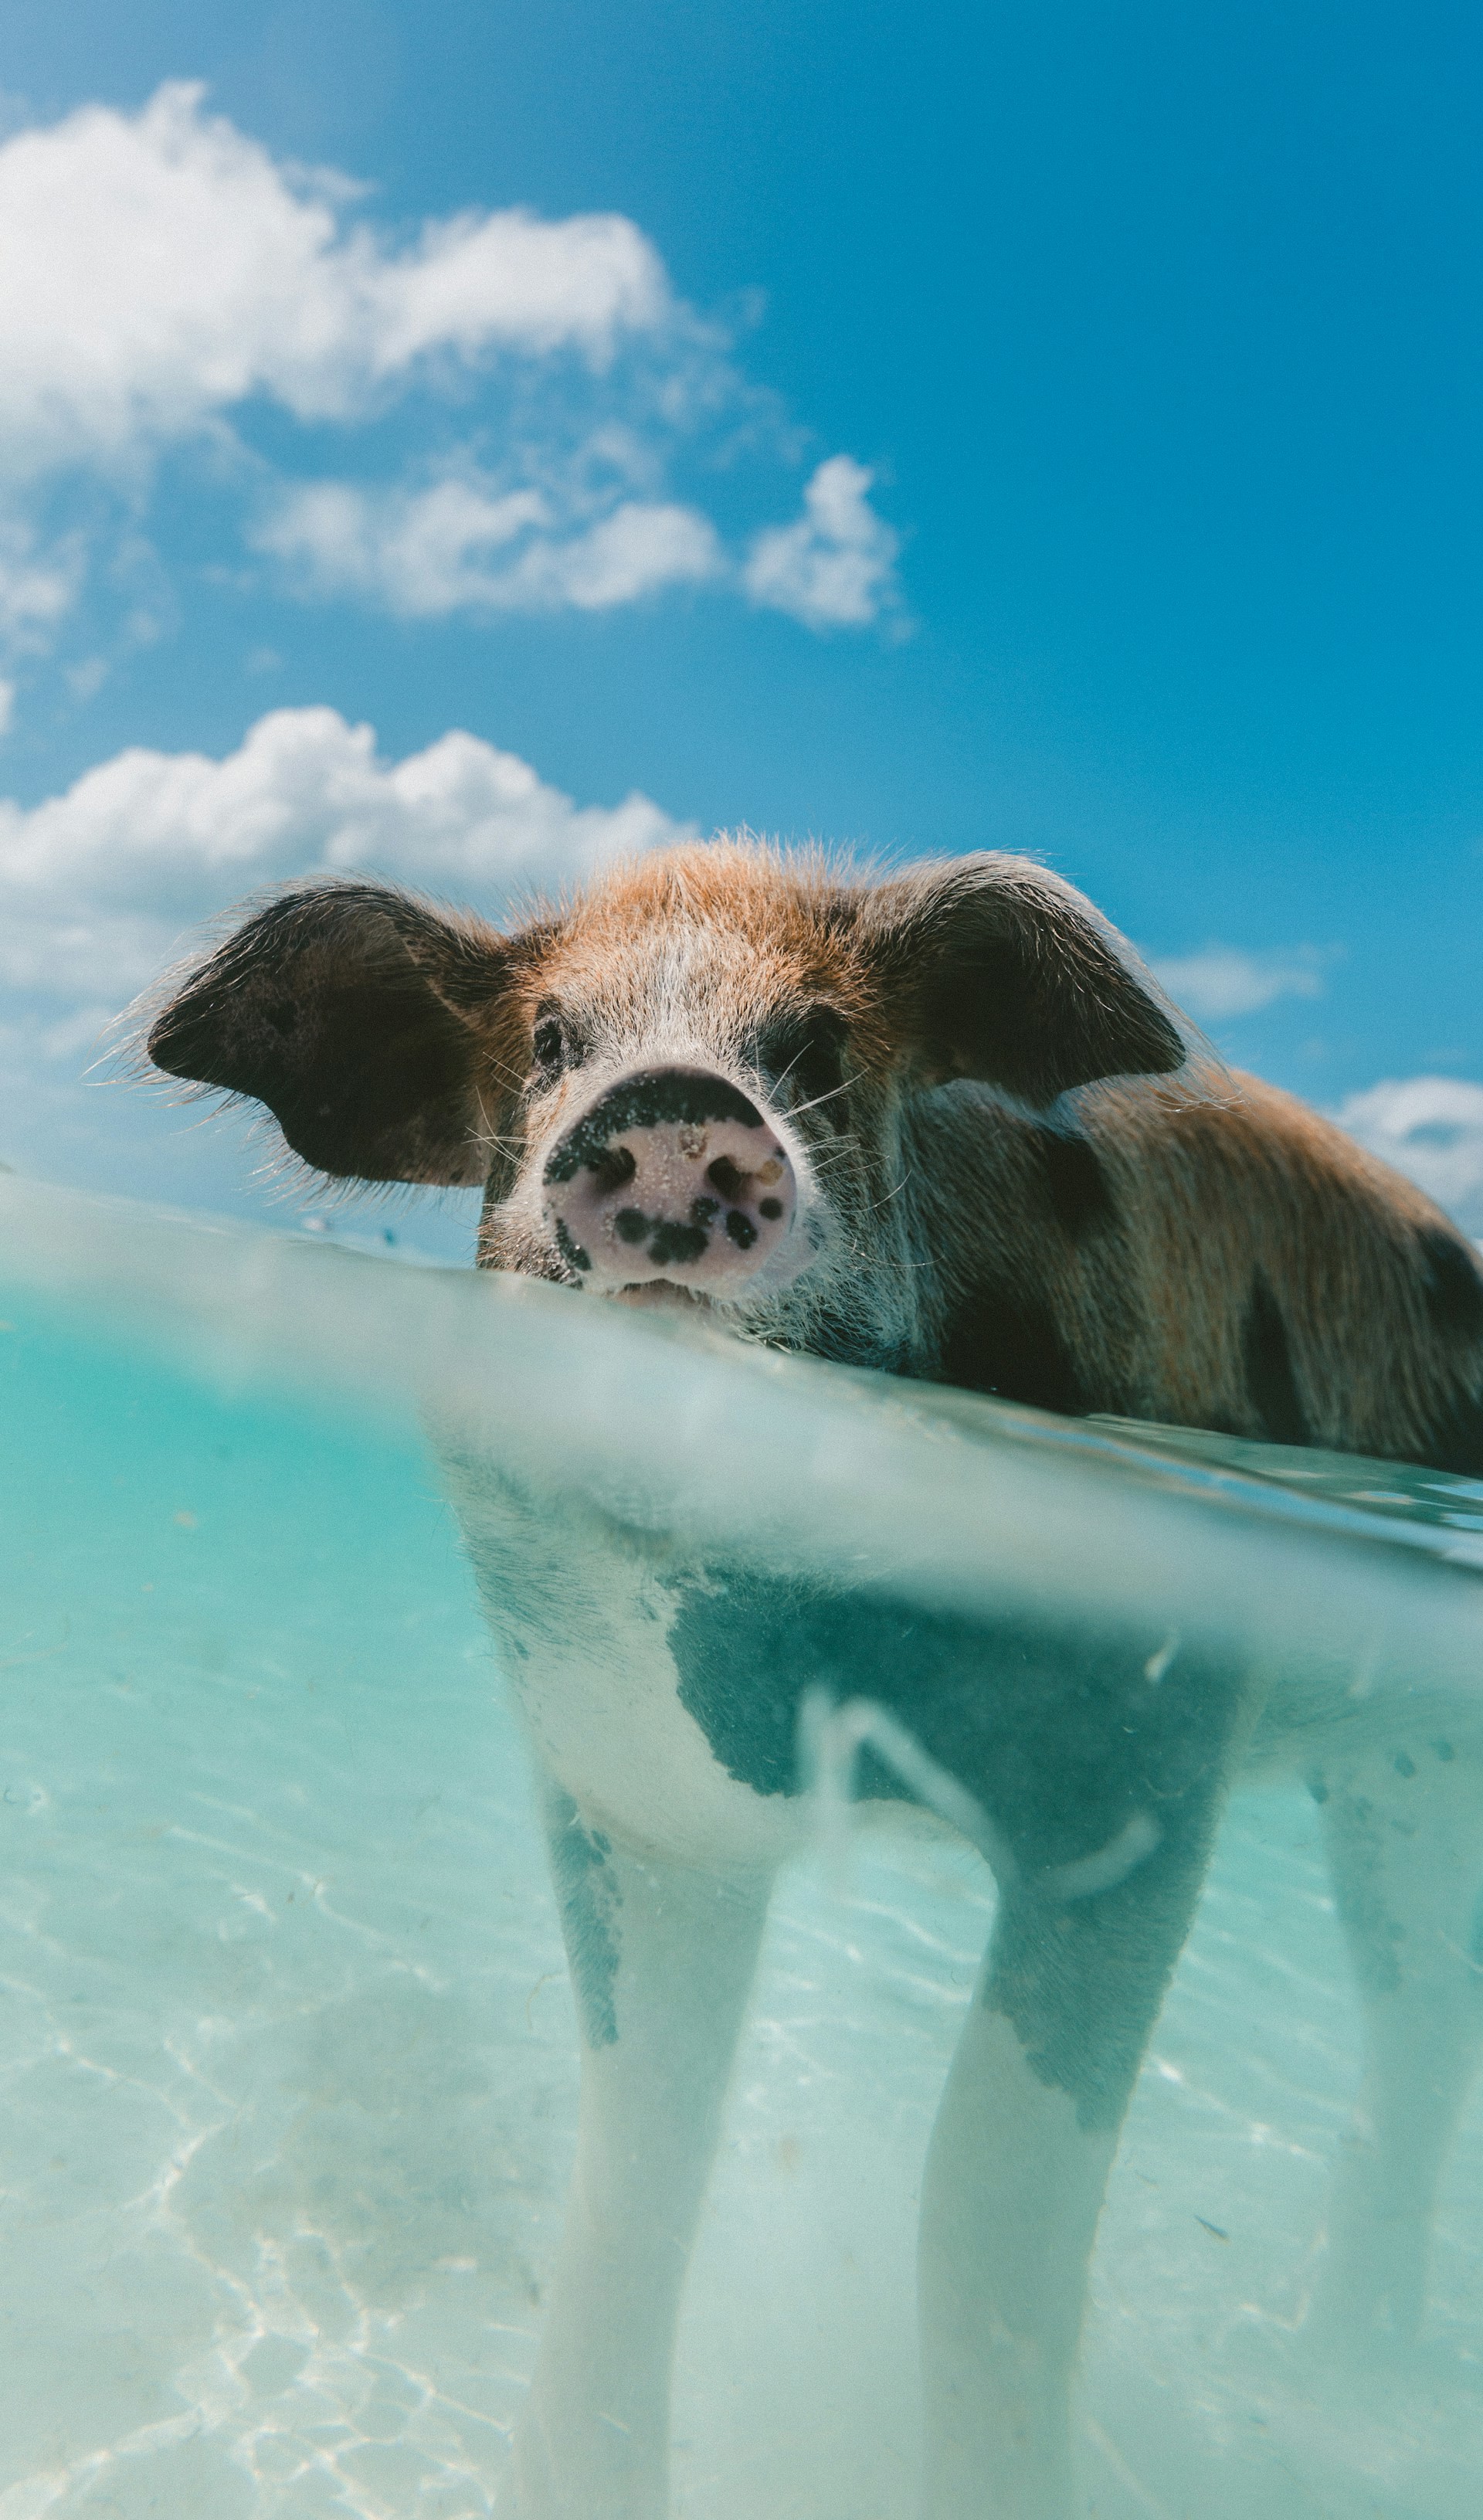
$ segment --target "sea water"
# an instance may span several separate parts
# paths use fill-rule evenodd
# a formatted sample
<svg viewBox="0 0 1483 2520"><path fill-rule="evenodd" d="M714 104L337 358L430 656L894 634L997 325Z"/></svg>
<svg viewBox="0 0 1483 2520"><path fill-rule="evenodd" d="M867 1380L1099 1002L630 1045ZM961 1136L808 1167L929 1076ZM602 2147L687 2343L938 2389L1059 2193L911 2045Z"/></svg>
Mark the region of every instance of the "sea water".
<svg viewBox="0 0 1483 2520"><path fill-rule="evenodd" d="M452 1411L491 1448L536 1447L552 1481L646 1480L647 1508L754 1553L815 1546L836 1566L894 1558L919 1594L955 1600L995 1570L1122 1611L1158 1569L1190 1617L1250 1628L1256 1645L1386 1633L1464 1706L1482 1674L1483 1489L1228 1446L1082 1428L684 1339L555 1290L487 1283L0 1182L0 2519L451 2520L492 2512L538 2329L575 2128L577 2031L520 1746L425 1426ZM1483 2501L1483 2092L1467 2106L1444 2182L1425 2337L1356 2369L1314 2349L1303 2321L1358 2073L1358 2014L1309 1800L1297 1780L1237 1795L1127 2124L1098 2242L1079 2408L1089 2510L1100 2520L1461 2520ZM993 1916L992 1875L966 1844L872 1832L800 1859L780 1884L685 2306L674 2414L677 2520L913 2520L918 2456L912 2230L931 2114Z"/></svg>

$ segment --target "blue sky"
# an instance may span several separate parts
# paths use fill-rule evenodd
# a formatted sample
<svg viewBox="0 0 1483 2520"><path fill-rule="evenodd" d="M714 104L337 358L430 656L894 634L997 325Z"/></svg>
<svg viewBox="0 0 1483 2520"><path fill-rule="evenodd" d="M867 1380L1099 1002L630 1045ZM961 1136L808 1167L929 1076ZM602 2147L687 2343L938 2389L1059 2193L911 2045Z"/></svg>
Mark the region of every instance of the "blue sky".
<svg viewBox="0 0 1483 2520"><path fill-rule="evenodd" d="M9 0L0 118L0 665L10 723L0 754L0 1155L50 1176L212 1205L256 1205L236 1138L81 1079L98 1023L191 926L265 878L356 861L480 901L680 829L737 826L907 852L998 845L1043 852L1128 928L1228 1053L1349 1119L1483 1230L1483 627L1480 492L1483 32L1461 7L872 6L869 0L296 0L292 8Z"/></svg>

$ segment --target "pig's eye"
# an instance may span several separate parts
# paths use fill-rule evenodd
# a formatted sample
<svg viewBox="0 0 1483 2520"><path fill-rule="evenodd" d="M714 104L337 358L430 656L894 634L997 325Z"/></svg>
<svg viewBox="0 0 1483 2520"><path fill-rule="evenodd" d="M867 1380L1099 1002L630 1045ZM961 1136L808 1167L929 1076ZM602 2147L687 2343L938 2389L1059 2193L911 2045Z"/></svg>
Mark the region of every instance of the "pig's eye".
<svg viewBox="0 0 1483 2520"><path fill-rule="evenodd" d="M766 1026L755 1043L758 1064L781 1087L793 1108L838 1095L843 1075L843 1054L848 1028L835 1010L823 1005L782 1013Z"/></svg>
<svg viewBox="0 0 1483 2520"><path fill-rule="evenodd" d="M534 1029L533 1044L534 1072L543 1080L556 1078L568 1066L578 1063L582 1053L559 1014L547 1012L539 1015Z"/></svg>

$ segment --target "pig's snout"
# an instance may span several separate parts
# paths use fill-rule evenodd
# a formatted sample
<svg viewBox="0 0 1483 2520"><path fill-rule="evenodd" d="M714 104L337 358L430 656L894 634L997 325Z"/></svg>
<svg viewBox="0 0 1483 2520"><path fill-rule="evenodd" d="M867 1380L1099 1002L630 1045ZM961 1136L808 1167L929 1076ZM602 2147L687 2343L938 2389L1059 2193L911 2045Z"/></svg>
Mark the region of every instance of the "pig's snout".
<svg viewBox="0 0 1483 2520"><path fill-rule="evenodd" d="M574 1123L551 1152L542 1177L547 1220L563 1257L592 1285L612 1288L661 1281L723 1296L754 1278L790 1235L797 1195L793 1167L785 1148L752 1102L726 1079L700 1071L664 1069L625 1079Z"/></svg>

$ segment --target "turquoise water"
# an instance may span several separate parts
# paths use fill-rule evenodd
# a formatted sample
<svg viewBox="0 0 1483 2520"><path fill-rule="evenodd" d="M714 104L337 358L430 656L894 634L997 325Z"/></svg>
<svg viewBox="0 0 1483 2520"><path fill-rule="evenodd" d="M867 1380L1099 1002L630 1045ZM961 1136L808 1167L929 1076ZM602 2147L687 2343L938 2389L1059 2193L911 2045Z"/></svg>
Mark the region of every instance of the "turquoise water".
<svg viewBox="0 0 1483 2520"><path fill-rule="evenodd" d="M1002 1550L1022 1591L1056 1583L1113 1610L1158 1576L1181 1616L1252 1636L1258 1650L1366 1651L1374 1689L1434 1688L1462 1730L1476 1715L1483 1490L1196 1441L1160 1452L1114 1429L1066 1436L1014 1414L684 1341L545 1289L507 1288L6 1184L0 1184L0 1499L6 1542L0 1587L0 2516L443 2520L493 2511L553 2258L576 2118L576 2027L518 1740L421 1418L456 1416L492 1453L538 1454L549 1476L621 1484L628 1507L757 1549L894 1557L931 1598L958 1598ZM1359 2363L1319 2348L1302 2325L1358 2074L1358 2014L1308 1796L1294 1778L1238 1794L1124 2136L1099 2243L1084 2361L1083 2444L1090 2512L1223 2520L1436 2520L1477 2511L1483 2468L1483 2092L1470 2096L1444 2180L1424 2336ZM675 2418L675 2507L684 2520L912 2520L917 2460L912 2227L930 2118L994 1910L988 1868L955 1840L871 1833L796 1861L777 1898L687 2304Z"/></svg>

